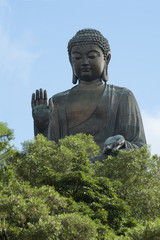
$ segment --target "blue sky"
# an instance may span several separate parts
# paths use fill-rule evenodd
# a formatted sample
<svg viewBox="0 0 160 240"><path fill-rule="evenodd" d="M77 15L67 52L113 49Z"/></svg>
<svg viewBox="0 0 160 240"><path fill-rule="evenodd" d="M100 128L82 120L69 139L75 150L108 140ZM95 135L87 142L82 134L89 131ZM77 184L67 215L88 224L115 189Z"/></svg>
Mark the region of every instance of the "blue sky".
<svg viewBox="0 0 160 240"><path fill-rule="evenodd" d="M49 97L61 91L68 89L72 87L72 74L67 53L67 44L69 40L78 30L89 27L99 30L108 40L111 47L112 57L109 66L109 83L115 85L129 88L134 94L138 102L142 115L148 144L150 144L152 153L156 153L160 154L160 89L160 59L160 13L159 15L160 4L160 0L136 0L132 1L124 0L114 0L110 1L104 0L83 0L79 1L73 0L0 0L0 90L0 121L7 122L9 127L14 129L15 137L14 143L17 148L21 149L20 143L24 141L33 139L33 125L30 100L32 92L40 88L47 89Z"/></svg>

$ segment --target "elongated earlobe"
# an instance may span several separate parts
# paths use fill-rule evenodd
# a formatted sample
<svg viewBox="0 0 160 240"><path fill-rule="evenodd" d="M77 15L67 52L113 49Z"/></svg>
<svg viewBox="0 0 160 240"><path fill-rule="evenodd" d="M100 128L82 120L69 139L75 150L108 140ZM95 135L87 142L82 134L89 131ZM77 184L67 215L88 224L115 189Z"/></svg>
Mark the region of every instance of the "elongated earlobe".
<svg viewBox="0 0 160 240"><path fill-rule="evenodd" d="M103 81L107 82L108 80L108 66L105 66L103 72L102 77Z"/></svg>
<svg viewBox="0 0 160 240"><path fill-rule="evenodd" d="M111 57L111 53L109 52L108 51L107 58L105 64L104 70L102 76L103 79L106 83L108 80L108 65L110 61Z"/></svg>
<svg viewBox="0 0 160 240"><path fill-rule="evenodd" d="M73 75L72 82L74 84L76 84L78 79L76 75L75 75L73 71Z"/></svg>

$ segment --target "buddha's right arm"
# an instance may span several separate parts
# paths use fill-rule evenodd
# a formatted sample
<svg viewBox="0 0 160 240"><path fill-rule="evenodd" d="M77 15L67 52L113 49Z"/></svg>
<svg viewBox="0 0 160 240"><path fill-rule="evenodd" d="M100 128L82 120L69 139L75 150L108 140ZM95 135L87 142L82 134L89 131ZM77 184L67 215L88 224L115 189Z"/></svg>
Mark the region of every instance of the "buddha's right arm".
<svg viewBox="0 0 160 240"><path fill-rule="evenodd" d="M45 125L37 126L37 124L34 120L34 136L36 136L38 134L43 134L44 136L48 138L48 130L49 120L48 123L43 124Z"/></svg>
<svg viewBox="0 0 160 240"><path fill-rule="evenodd" d="M44 105L36 105L38 106L33 106L32 109L32 114L34 121L34 135L36 136L38 134L42 134L46 137L48 138L48 133L49 119L51 110L50 110L48 106Z"/></svg>
<svg viewBox="0 0 160 240"><path fill-rule="evenodd" d="M48 138L48 131L49 119L49 115L50 113L48 108L44 106L37 106L32 109L32 114L34 121L34 136L36 136L38 134L42 134L46 137Z"/></svg>

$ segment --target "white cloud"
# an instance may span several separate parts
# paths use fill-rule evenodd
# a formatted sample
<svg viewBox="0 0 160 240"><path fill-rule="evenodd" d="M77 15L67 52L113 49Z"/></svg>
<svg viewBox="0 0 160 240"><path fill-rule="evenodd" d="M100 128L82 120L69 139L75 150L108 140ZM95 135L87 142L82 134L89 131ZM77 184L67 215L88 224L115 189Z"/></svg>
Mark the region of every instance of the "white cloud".
<svg viewBox="0 0 160 240"><path fill-rule="evenodd" d="M146 136L148 145L151 145L151 152L152 154L156 154L160 155L160 111L155 112L157 113L152 114L145 112L147 111L142 111L142 115L144 126Z"/></svg>

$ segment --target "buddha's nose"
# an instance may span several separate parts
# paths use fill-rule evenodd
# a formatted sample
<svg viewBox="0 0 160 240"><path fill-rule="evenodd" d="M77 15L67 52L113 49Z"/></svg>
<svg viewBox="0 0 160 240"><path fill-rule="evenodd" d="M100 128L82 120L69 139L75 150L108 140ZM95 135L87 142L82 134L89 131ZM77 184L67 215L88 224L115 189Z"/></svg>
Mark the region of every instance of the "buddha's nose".
<svg viewBox="0 0 160 240"><path fill-rule="evenodd" d="M89 63L88 64L88 60L87 56L83 56L82 58L82 62L81 65L84 66L88 65Z"/></svg>

